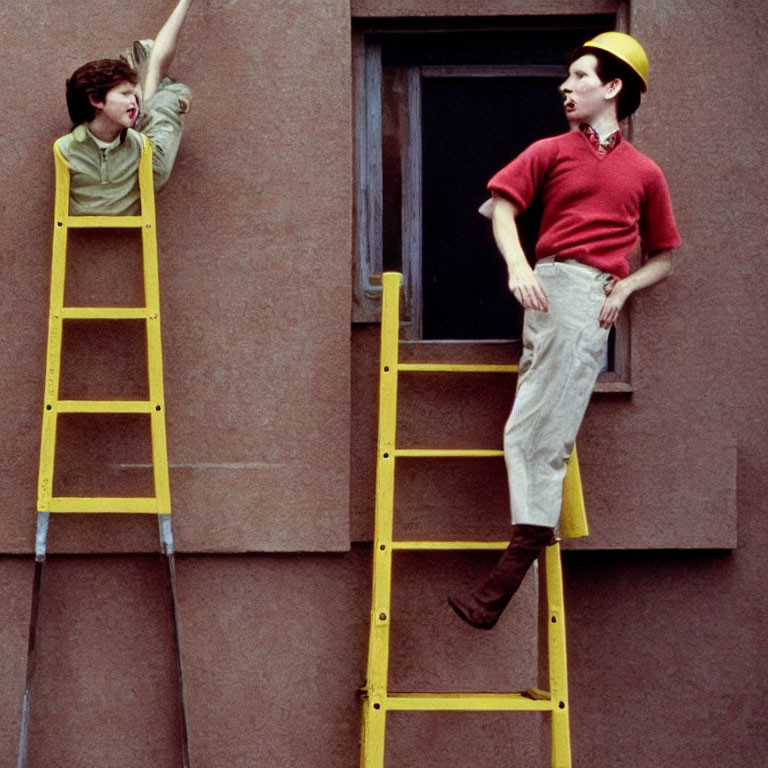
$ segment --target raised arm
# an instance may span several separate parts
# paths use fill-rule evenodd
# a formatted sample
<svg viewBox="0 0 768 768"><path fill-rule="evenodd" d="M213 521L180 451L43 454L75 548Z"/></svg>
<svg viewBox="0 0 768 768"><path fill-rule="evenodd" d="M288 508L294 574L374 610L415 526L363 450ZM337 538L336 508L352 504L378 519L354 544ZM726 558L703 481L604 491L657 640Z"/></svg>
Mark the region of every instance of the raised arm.
<svg viewBox="0 0 768 768"><path fill-rule="evenodd" d="M549 308L547 293L529 265L521 244L515 218L517 214L515 206L507 199L494 195L492 210L493 233L498 247L507 265L509 278L508 283L509 289L523 308L546 312Z"/></svg>
<svg viewBox="0 0 768 768"><path fill-rule="evenodd" d="M171 63L175 54L180 31L193 0L180 0L156 36L147 65L143 86L143 100L147 100L154 94L163 78L167 75Z"/></svg>

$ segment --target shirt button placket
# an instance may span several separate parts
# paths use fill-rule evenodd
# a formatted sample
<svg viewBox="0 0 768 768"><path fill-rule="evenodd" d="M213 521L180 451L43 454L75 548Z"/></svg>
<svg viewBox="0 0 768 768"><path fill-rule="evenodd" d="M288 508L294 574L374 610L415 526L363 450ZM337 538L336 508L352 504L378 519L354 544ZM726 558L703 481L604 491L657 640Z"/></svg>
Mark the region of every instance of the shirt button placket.
<svg viewBox="0 0 768 768"><path fill-rule="evenodd" d="M107 184L109 180L108 176L107 157L107 152L106 148L100 148L101 159L100 166L100 178L102 184Z"/></svg>

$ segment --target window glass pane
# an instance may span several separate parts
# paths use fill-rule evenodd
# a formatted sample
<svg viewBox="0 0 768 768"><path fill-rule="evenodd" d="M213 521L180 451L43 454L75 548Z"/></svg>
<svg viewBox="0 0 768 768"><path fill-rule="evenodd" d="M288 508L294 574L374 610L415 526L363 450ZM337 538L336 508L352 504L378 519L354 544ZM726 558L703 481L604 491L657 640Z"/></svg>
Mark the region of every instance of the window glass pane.
<svg viewBox="0 0 768 768"><path fill-rule="evenodd" d="M425 339L509 339L521 336L522 312L507 288L506 266L493 241L490 222L476 212L487 196L486 185L491 176L535 140L568 130L557 88L559 77L427 78L422 82L423 206L423 335ZM526 251L532 258L538 226L538 213L534 208L518 219Z"/></svg>
<svg viewBox="0 0 768 768"><path fill-rule="evenodd" d="M382 73L382 195L383 199L382 222L383 229L382 258L384 270L400 271L402 267L401 257L402 249L402 194L403 190L402 169L403 153L407 145L408 116L407 111L407 88L406 69L400 68L384 67Z"/></svg>

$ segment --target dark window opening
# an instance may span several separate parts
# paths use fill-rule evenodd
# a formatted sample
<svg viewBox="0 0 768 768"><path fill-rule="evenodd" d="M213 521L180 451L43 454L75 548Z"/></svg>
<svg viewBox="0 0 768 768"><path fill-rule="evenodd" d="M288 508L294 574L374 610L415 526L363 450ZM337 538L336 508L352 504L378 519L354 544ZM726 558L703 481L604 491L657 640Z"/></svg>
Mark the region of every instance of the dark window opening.
<svg viewBox="0 0 768 768"><path fill-rule="evenodd" d="M581 17L525 17L497 19L414 20L376 23L376 29L361 29L367 52L366 66L377 66L380 74L369 81L378 93L368 94L368 115L380 114L380 188L378 201L369 199L368 211L380 207L380 235L365 247L380 254L370 263L405 272L411 339L517 339L521 336L522 312L507 288L506 266L493 241L490 223L476 212L486 197L487 180L533 141L568 130L557 87L566 74L570 52L595 33L615 28L616 16L607 14ZM532 258L540 218L535 206L518 220L527 255Z"/></svg>
<svg viewBox="0 0 768 768"><path fill-rule="evenodd" d="M489 178L535 140L568 130L557 89L559 78L500 77L496 78L429 78L424 80L422 95L423 161L422 275L423 296L423 339L509 339L521 337L522 310L507 288L507 268L494 242L490 222L476 212L488 195L485 187ZM536 205L517 219L523 244L530 260L533 256L540 217Z"/></svg>

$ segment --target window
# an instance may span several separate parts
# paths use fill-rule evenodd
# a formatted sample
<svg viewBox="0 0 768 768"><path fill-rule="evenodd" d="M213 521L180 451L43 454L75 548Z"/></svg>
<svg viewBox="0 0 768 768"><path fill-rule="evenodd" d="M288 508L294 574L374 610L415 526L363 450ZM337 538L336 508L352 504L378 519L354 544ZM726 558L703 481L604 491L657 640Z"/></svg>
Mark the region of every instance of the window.
<svg viewBox="0 0 768 768"><path fill-rule="evenodd" d="M487 196L485 186L490 176L536 139L568 130L557 88L566 75L569 53L590 36L617 26L616 15L604 15L413 21L407 28L401 22L360 22L354 31L357 120L357 249L353 322L378 322L380 291L374 276L386 269L404 272L404 337L413 340L508 340L521 338L522 312L506 287L506 267L494 244L490 226L476 211ZM518 219L526 252L532 255L539 219L535 206ZM607 360L607 370L617 372L627 363L620 348L627 329L618 328Z"/></svg>

